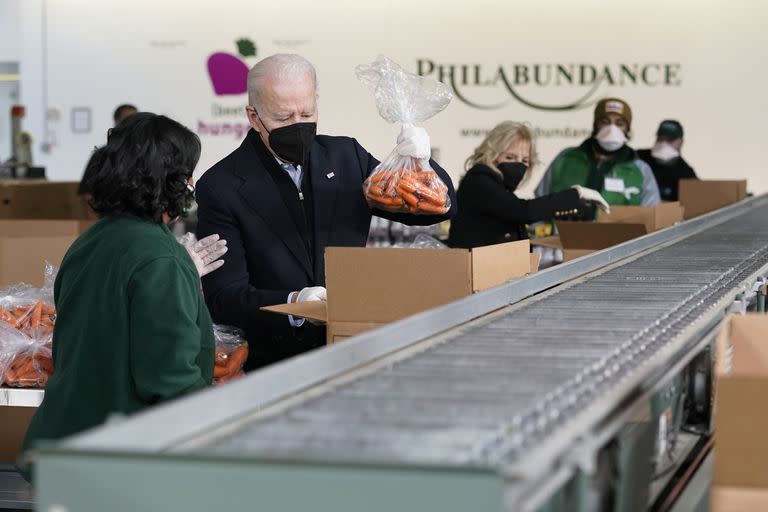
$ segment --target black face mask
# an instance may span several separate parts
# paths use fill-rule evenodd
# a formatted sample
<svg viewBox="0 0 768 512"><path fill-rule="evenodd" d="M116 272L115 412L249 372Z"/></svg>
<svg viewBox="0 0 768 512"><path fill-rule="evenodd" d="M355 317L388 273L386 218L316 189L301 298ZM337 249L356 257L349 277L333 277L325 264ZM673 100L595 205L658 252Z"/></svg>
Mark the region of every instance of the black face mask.
<svg viewBox="0 0 768 512"><path fill-rule="evenodd" d="M317 124L314 122L307 122L303 123L297 123L273 129L272 131L267 130L269 145L278 157L288 162L298 165L304 165L307 161L316 133Z"/></svg>
<svg viewBox="0 0 768 512"><path fill-rule="evenodd" d="M528 166L520 162L505 162L497 164L497 168L502 172L504 185L513 192L516 189L522 180L528 168Z"/></svg>

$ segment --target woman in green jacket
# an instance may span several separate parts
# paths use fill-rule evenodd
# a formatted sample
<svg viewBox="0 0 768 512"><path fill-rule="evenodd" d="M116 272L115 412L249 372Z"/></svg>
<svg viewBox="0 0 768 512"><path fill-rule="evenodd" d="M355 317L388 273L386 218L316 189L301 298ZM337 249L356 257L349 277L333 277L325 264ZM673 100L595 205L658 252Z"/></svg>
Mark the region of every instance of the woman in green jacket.
<svg viewBox="0 0 768 512"><path fill-rule="evenodd" d="M74 242L61 264L54 287L57 316L53 340L54 373L47 384L43 401L34 416L25 439L25 448L33 447L37 441L59 439L103 423L112 414L132 414L153 405L202 389L211 383L214 363L214 341L212 322L202 296L198 271L186 249L175 240L167 225L183 214L193 201L192 173L202 150L197 136L180 124L164 116L139 112L110 131L107 145L99 151L100 169L93 183L92 205L102 219Z"/></svg>

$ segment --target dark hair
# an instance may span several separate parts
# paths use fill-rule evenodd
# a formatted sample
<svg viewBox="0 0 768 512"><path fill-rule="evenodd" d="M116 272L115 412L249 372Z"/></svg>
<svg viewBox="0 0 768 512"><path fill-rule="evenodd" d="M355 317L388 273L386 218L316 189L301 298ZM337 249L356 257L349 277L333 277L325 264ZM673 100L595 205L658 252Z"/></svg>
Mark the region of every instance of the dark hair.
<svg viewBox="0 0 768 512"><path fill-rule="evenodd" d="M131 214L143 219L161 222L163 213L167 213L172 218L183 214L193 198L186 187L200 156L201 146L198 136L179 123L165 116L144 112L130 116L109 132L107 144L95 152L93 165L98 169L91 183L93 196L90 202L92 208L100 215Z"/></svg>
<svg viewBox="0 0 768 512"><path fill-rule="evenodd" d="M114 110L113 116L114 124L117 125L121 121L126 118L138 112L137 107L131 104L121 104Z"/></svg>

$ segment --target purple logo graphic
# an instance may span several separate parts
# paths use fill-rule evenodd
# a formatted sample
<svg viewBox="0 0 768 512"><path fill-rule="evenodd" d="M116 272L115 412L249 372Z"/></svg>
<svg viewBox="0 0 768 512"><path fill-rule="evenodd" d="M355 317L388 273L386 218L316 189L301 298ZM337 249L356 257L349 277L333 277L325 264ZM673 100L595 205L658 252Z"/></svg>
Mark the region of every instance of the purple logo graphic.
<svg viewBox="0 0 768 512"><path fill-rule="evenodd" d="M218 52L209 56L207 63L208 72L216 95L237 95L247 93L247 76L249 68L240 57L228 53ZM239 39L236 42L240 56L245 57L256 56L256 46L250 39Z"/></svg>

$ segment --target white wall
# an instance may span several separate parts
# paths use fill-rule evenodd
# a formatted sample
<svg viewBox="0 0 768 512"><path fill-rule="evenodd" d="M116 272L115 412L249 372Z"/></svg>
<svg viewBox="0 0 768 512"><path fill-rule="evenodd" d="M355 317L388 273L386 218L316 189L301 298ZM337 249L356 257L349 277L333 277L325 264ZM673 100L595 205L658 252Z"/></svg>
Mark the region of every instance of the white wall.
<svg viewBox="0 0 768 512"><path fill-rule="evenodd" d="M355 135L373 154L382 157L392 148L397 129L378 118L371 93L355 80L354 67L383 53L415 72L419 58L437 63L478 65L490 79L500 65L510 75L516 65L540 63L604 66L670 64L678 67L679 85L601 85L590 100L613 93L628 100L634 111L632 145L647 148L661 118L679 118L686 130L685 156L703 178L748 178L751 191L768 192L768 174L762 171L768 72L765 67L768 38L764 30L768 4L758 0L651 0L610 4L600 0L541 0L534 2L399 0L375 3L344 0L256 3L244 0L191 3L178 1L122 0L99 2L80 0L3 0L0 5L21 12L22 33L22 96L30 111L26 126L41 140L44 126L43 83L48 83L47 103L62 113L61 121L47 123L57 145L47 156L38 150L36 156L47 165L52 179L78 179L90 148L103 142L115 105L131 101L143 109L169 114L196 130L199 122L246 123L245 115L214 117L213 105L236 109L245 105L246 96L215 97L205 67L207 56L216 51L236 52L234 41L242 36L254 39L259 57L245 59L248 64L277 51L295 51L315 62L320 78L320 133ZM444 112L426 124L442 163L457 179L464 160L480 140L480 135L462 135L462 130L485 129L504 119L524 120L544 129L569 129L578 136L541 137L538 145L545 164L563 147L580 143L591 124L591 103L583 109L557 112L530 108L511 98L501 85L459 89L475 101L504 102L503 108L480 110L455 99ZM587 93L590 88L566 85L543 87L528 85L515 88L526 99L553 105L565 103ZM199 173L240 144L238 136L203 136L203 154ZM91 134L73 134L68 119L73 107L92 107L94 128ZM42 7L47 6L47 82L42 72ZM0 31L0 48L7 48L8 33Z"/></svg>

